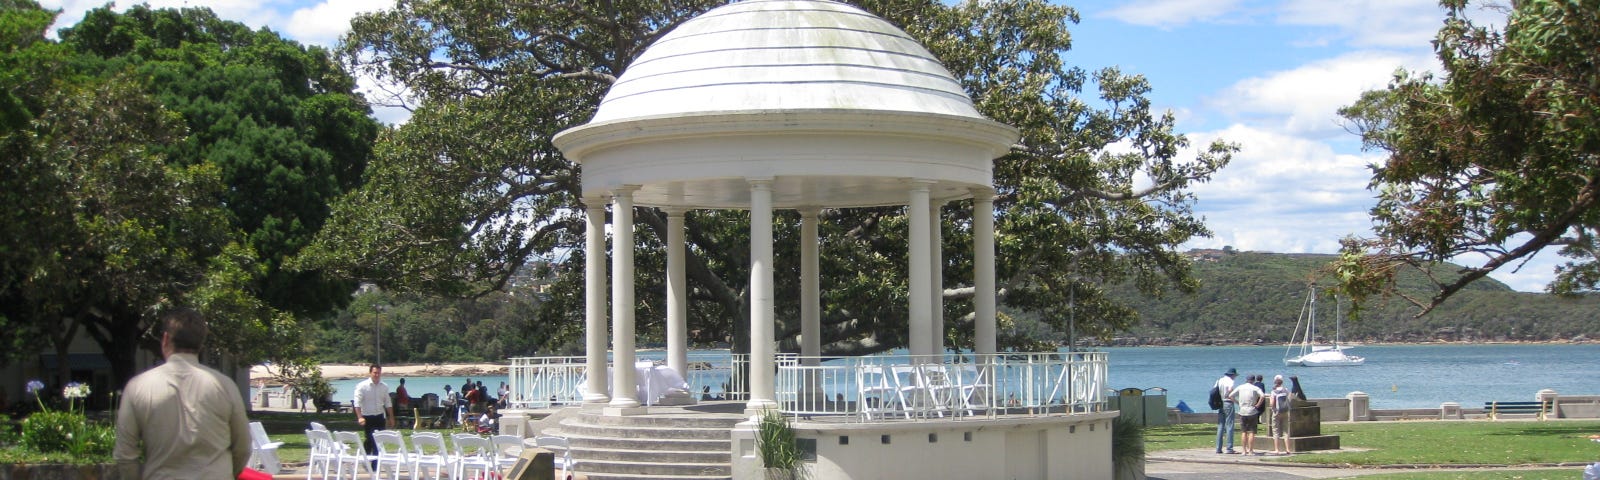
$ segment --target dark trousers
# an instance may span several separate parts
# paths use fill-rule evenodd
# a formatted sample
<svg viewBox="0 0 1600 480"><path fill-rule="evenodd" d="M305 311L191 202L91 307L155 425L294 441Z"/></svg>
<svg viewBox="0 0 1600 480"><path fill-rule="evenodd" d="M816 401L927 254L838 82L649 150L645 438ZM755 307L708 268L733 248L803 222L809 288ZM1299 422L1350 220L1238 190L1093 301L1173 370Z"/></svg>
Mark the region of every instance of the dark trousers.
<svg viewBox="0 0 1600 480"><path fill-rule="evenodd" d="M375 431L386 429L386 418L384 414L376 415L363 415L365 422L364 428L365 438L364 447L367 454L375 457L378 453L377 446L374 437ZM372 460L372 467L376 469L376 460Z"/></svg>

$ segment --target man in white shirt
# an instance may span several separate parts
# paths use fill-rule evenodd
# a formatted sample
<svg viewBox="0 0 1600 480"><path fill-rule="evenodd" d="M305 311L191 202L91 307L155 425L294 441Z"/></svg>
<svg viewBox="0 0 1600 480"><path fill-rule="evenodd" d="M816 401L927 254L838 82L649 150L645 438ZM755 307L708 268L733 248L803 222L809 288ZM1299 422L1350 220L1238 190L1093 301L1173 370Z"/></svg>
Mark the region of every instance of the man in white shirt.
<svg viewBox="0 0 1600 480"><path fill-rule="evenodd" d="M1241 420L1241 437L1244 455L1251 455L1255 454L1253 446L1255 434L1258 427L1259 418L1264 401L1264 392L1252 383L1256 376L1249 376L1246 382L1237 385L1230 397L1236 407L1236 412Z"/></svg>
<svg viewBox="0 0 1600 480"><path fill-rule="evenodd" d="M377 455L377 448L374 437L374 432L384 429L392 429L394 416L393 406L387 385L381 382L382 366L373 363L369 368L369 378L356 385L352 404L359 423L365 431L365 450L370 455Z"/></svg>
<svg viewBox="0 0 1600 480"><path fill-rule="evenodd" d="M1223 407L1217 414L1216 453L1220 454L1224 453L1223 446L1225 437L1227 449L1225 453L1236 454L1234 447L1234 426L1236 421L1237 403L1233 400L1232 395L1235 385L1234 379L1237 374L1236 368L1229 368L1225 374L1215 382L1214 387L1218 389L1223 400Z"/></svg>
<svg viewBox="0 0 1600 480"><path fill-rule="evenodd" d="M134 377L125 387L116 423L117 429L113 455L127 478L157 479L236 478L246 466L252 446L242 394L232 379L213 369L199 363L197 355L207 335L206 321L197 311L183 308L165 314L162 319L164 326L161 347L166 362ZM136 478L127 470L141 469ZM142 465L138 463L141 453L145 459Z"/></svg>

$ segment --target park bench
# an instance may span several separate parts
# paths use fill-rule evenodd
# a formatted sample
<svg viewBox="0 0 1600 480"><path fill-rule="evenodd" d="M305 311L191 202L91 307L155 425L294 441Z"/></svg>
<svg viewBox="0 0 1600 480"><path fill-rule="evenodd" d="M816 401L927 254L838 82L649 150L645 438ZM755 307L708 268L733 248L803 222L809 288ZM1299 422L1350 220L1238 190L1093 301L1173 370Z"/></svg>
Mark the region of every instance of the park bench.
<svg viewBox="0 0 1600 480"><path fill-rule="evenodd" d="M1490 401L1485 403L1484 410L1490 420L1498 419L1500 415L1513 414L1528 414L1533 415L1539 420L1545 420L1551 408L1550 402L1540 401Z"/></svg>

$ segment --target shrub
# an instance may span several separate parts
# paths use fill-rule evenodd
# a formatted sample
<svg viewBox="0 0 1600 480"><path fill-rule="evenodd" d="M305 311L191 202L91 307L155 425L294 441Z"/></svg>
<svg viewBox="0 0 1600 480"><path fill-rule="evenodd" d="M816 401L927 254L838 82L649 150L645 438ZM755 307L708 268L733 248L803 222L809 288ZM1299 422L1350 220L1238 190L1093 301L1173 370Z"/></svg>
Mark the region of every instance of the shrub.
<svg viewBox="0 0 1600 480"><path fill-rule="evenodd" d="M86 422L86 418L81 414L53 411L40 411L31 415L23 421L21 443L24 447L40 453L71 452L76 438Z"/></svg>

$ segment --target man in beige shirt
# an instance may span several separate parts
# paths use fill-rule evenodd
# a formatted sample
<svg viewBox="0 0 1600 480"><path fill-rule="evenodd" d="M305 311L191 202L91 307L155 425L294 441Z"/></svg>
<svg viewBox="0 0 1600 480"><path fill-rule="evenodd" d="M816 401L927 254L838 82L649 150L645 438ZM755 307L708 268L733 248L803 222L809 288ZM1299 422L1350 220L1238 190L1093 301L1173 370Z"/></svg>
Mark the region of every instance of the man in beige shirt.
<svg viewBox="0 0 1600 480"><path fill-rule="evenodd" d="M243 470L251 453L251 441L243 398L235 383L227 376L198 362L197 354L208 333L204 318L193 309L181 308L163 316L164 331L161 346L166 362L134 377L125 387L118 415L114 458L125 472L139 468L141 479L233 479Z"/></svg>

